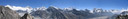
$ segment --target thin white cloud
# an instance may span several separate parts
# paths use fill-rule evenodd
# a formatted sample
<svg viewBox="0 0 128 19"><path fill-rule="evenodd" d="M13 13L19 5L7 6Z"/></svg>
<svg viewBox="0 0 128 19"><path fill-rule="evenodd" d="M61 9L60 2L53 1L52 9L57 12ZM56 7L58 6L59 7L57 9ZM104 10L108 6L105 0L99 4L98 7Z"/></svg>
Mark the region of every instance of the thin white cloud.
<svg viewBox="0 0 128 19"><path fill-rule="evenodd" d="M5 7L8 7L13 10L26 10L27 8L15 6L6 5Z"/></svg>
<svg viewBox="0 0 128 19"><path fill-rule="evenodd" d="M26 7L14 6L7 5L4 7L8 7L13 10L19 10L28 11L30 13L32 9L33 8L27 7Z"/></svg>

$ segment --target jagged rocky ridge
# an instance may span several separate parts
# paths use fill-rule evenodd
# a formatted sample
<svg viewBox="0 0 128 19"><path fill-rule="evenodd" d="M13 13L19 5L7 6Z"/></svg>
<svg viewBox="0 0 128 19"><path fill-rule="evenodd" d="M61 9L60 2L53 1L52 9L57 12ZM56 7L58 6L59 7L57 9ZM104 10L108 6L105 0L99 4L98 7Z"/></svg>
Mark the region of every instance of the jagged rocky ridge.
<svg viewBox="0 0 128 19"><path fill-rule="evenodd" d="M19 14L15 12L7 7L1 6L0 7L0 19L19 19L21 17L18 15Z"/></svg>
<svg viewBox="0 0 128 19"><path fill-rule="evenodd" d="M110 17L114 15L112 12L108 12L101 10L103 9L98 10L94 10L95 12L93 13L89 12L91 11L87 9L83 10L79 10L73 9L72 10L66 9L62 9L56 8L52 6L48 7L48 8L44 10L39 10L33 11L29 14L33 14L31 15L35 17L40 17L42 19L93 19L91 18L97 19L101 19L99 18L94 18L97 17L108 16L105 18L103 19L109 19L107 17ZM102 11L100 12L96 12L97 11Z"/></svg>
<svg viewBox="0 0 128 19"><path fill-rule="evenodd" d="M15 12L17 11L14 11L7 7L1 6L0 7L0 19L31 19L32 18L31 15L26 15L26 14L22 17L20 17L18 13Z"/></svg>
<svg viewBox="0 0 128 19"><path fill-rule="evenodd" d="M31 11L33 12L30 12L31 15L34 16L34 19L109 19L113 18L117 16L116 14L112 14L118 12L118 10L106 10L94 8L94 9L91 13L91 11L87 9L83 10L78 10L73 8L63 9L58 8L50 6L51 7L45 8L44 7L38 8L34 8L31 10L28 9L24 11L22 10L16 10L16 12L21 13L28 13L30 11ZM24 15L23 17L25 17ZM119 13L120 13L120 12L119 11ZM28 10L29 10L29 11L28 11Z"/></svg>
<svg viewBox="0 0 128 19"><path fill-rule="evenodd" d="M24 16L23 16L19 19L34 19L29 13L25 13Z"/></svg>
<svg viewBox="0 0 128 19"><path fill-rule="evenodd" d="M125 11L123 12L119 15L117 15L116 19L128 19L128 11Z"/></svg>

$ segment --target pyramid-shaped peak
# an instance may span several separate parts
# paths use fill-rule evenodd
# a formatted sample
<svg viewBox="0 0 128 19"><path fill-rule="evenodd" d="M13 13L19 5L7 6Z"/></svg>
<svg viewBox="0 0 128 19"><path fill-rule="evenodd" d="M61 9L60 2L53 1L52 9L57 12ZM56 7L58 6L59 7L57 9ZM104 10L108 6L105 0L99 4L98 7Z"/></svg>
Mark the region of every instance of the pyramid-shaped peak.
<svg viewBox="0 0 128 19"><path fill-rule="evenodd" d="M94 8L96 10L101 9L103 8Z"/></svg>
<svg viewBox="0 0 128 19"><path fill-rule="evenodd" d="M47 8L50 9L60 9L54 6L50 6L50 7Z"/></svg>
<svg viewBox="0 0 128 19"><path fill-rule="evenodd" d="M48 8L55 8L55 6L51 6Z"/></svg>

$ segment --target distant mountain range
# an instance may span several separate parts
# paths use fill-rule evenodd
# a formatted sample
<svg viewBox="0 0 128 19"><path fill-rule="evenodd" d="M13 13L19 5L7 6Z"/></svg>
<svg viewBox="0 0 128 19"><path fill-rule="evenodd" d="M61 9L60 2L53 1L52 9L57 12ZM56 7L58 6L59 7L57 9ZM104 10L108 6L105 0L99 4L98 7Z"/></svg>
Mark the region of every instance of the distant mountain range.
<svg viewBox="0 0 128 19"><path fill-rule="evenodd" d="M78 10L74 8L68 8L62 9L55 7L51 6L47 8L43 7L38 8L24 7L17 7L8 5L4 7L8 7L13 10L17 12L17 14L18 12L21 17L26 13L31 14L29 15L34 16L34 19L112 19L110 18L116 15L114 14L119 14L123 12L124 11L128 11L128 9L116 10L104 10L100 8L95 8L92 10L84 9L86 10ZM22 13L22 14L21 15L21 13Z"/></svg>

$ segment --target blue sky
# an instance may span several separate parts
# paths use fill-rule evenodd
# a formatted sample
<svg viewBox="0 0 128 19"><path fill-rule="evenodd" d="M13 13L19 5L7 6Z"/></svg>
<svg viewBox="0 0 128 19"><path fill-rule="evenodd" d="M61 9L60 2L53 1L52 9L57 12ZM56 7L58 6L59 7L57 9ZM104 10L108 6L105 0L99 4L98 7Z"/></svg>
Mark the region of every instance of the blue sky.
<svg viewBox="0 0 128 19"><path fill-rule="evenodd" d="M90 9L96 8L109 9L119 9L119 10L123 8L126 8L124 9L128 8L128 0L0 0L0 5L6 5L19 6L25 7L26 6L31 6L33 8L39 7L43 6L48 7L52 5L53 6L55 6L59 8L63 8L72 7L78 9L87 9L85 8Z"/></svg>

